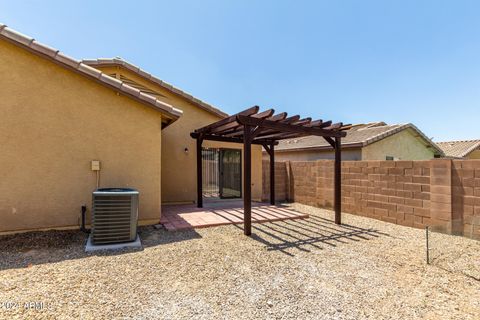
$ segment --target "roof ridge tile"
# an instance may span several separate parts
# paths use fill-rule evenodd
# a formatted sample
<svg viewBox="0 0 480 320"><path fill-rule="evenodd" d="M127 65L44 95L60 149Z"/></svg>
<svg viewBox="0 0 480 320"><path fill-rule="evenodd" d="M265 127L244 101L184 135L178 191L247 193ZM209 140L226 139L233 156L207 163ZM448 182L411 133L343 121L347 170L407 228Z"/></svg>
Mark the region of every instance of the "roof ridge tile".
<svg viewBox="0 0 480 320"><path fill-rule="evenodd" d="M77 69L80 63L81 62L67 55L60 51L58 51L54 58L54 59L71 67L75 69Z"/></svg>
<svg viewBox="0 0 480 320"><path fill-rule="evenodd" d="M27 46L29 46L32 41L34 41L34 38L32 38L24 34L5 26L1 29L0 33L4 36L10 39L23 44Z"/></svg>
<svg viewBox="0 0 480 320"><path fill-rule="evenodd" d="M121 58L117 58L110 59L105 58L89 59L84 59L83 62L88 64L97 66L103 64L117 64L123 66L127 69L134 72L147 79L158 84L166 89L187 99L195 103L202 108L221 117L227 117L228 114L202 100L197 98L191 94L183 90L178 88L167 82L144 70L137 66Z"/></svg>
<svg viewBox="0 0 480 320"><path fill-rule="evenodd" d="M35 40L30 45L31 48L36 51L40 52L53 58L58 54L59 50L58 50L47 45L42 43Z"/></svg>
<svg viewBox="0 0 480 320"><path fill-rule="evenodd" d="M78 66L78 70L82 71L88 74L97 79L100 79L102 72L97 69L94 68L82 63L81 62Z"/></svg>
<svg viewBox="0 0 480 320"><path fill-rule="evenodd" d="M438 144L455 143L464 143L473 142L471 143L476 142L474 143L480 142L480 139L472 139L470 140L455 140L445 141L435 142Z"/></svg>
<svg viewBox="0 0 480 320"><path fill-rule="evenodd" d="M123 82L106 74L102 72L100 77L100 81L101 80L115 87L120 89L123 83Z"/></svg>

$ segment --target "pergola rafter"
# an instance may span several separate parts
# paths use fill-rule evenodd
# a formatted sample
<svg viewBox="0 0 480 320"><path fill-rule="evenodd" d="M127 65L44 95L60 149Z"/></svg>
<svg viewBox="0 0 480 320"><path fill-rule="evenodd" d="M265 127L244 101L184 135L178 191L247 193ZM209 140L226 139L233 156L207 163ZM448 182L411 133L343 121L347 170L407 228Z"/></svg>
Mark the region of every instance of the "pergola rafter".
<svg viewBox="0 0 480 320"><path fill-rule="evenodd" d="M352 126L339 123L332 124L332 121L314 120L310 118L300 119L299 115L288 117L286 112L275 114L273 108L259 113L259 106L255 106L243 111L198 129L191 133L191 137L197 140L197 207L203 207L202 176L202 158L201 153L202 141L207 140L240 143L244 146L243 152L244 180L243 186L244 214L244 234L251 235L251 144L262 145L269 155L270 159L270 204L275 204L274 146L278 144L279 140L288 139L310 135L321 136L335 149L335 164L334 168L335 174L334 184L335 214L335 223L341 224L341 138L346 136L346 131Z"/></svg>

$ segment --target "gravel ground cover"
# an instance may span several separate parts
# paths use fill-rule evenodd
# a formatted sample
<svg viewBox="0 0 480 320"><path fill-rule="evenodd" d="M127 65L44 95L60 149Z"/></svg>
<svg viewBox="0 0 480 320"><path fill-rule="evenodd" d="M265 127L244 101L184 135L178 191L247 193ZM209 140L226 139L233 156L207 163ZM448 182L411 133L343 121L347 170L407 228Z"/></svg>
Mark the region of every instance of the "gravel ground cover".
<svg viewBox="0 0 480 320"><path fill-rule="evenodd" d="M59 231L6 236L0 238L0 319L26 318L33 319L304 319L480 319L480 242L466 238L437 234L432 235L432 265L425 265L424 230L414 229L347 214L343 215L344 226L333 225L331 211L295 204L293 208L310 214L310 219L254 224L252 238L244 237L241 226L228 226L177 232L169 232L148 227L140 228L145 250L89 254L83 253L85 235L76 231Z"/></svg>

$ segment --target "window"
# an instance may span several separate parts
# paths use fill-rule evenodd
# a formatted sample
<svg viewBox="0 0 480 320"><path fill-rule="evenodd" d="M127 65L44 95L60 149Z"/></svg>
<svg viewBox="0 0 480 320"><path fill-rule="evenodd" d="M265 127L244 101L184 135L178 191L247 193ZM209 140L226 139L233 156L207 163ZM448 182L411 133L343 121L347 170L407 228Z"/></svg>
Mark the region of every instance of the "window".
<svg viewBox="0 0 480 320"><path fill-rule="evenodd" d="M394 157L392 156L386 156L386 160L393 161L394 159Z"/></svg>

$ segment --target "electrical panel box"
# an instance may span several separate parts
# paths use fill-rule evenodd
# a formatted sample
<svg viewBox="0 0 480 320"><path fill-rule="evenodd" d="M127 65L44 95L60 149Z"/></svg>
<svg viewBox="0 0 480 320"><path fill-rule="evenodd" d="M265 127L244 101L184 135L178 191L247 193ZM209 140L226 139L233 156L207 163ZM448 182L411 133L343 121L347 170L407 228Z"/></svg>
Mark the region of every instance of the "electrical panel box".
<svg viewBox="0 0 480 320"><path fill-rule="evenodd" d="M92 160L91 163L91 170L94 171L100 171L100 161L96 160Z"/></svg>

